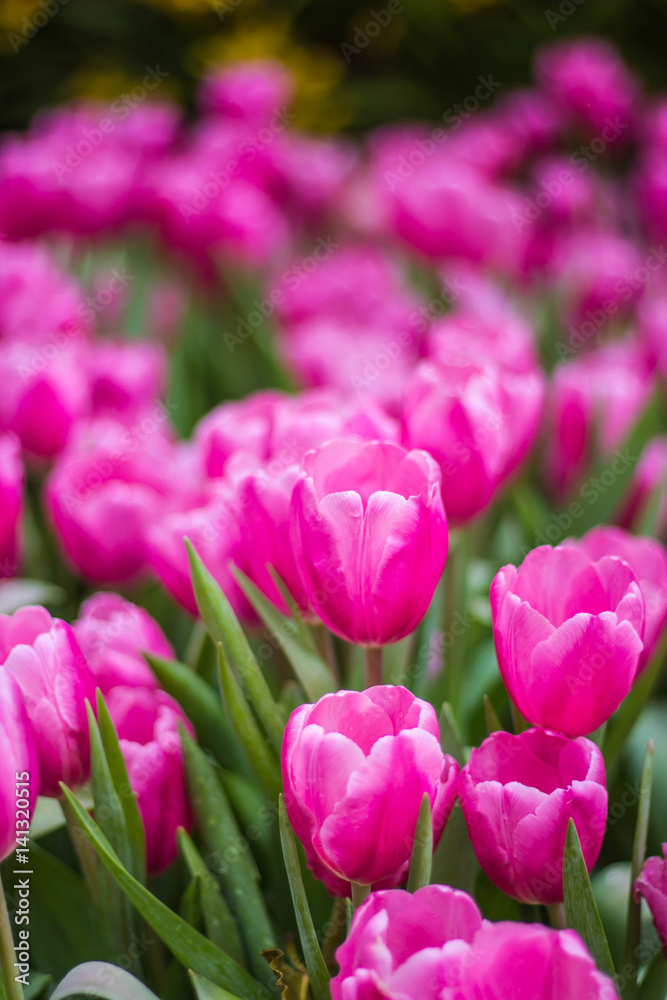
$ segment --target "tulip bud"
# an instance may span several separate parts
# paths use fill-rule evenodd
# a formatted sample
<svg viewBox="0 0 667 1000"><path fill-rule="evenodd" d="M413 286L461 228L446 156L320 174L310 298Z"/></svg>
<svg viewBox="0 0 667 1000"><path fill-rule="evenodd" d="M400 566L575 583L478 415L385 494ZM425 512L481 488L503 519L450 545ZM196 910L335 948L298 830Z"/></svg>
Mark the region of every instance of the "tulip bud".
<svg viewBox="0 0 667 1000"><path fill-rule="evenodd" d="M459 778L459 795L470 838L481 866L492 881L505 892L523 902L555 903L563 900L563 857L569 819L573 819L578 831L587 868L591 870L599 854L606 824L607 798L603 757L594 743L582 737L574 741L546 730L532 729L515 736L504 732L495 732L473 751Z"/></svg>
<svg viewBox="0 0 667 1000"><path fill-rule="evenodd" d="M159 626L144 609L125 600L117 594L101 592L91 596L82 604L78 620L73 624L74 632L95 679L97 687L106 695L114 686L122 686L154 688L158 686L155 677L142 654L146 652L170 659L175 658L174 650Z"/></svg>
<svg viewBox="0 0 667 1000"><path fill-rule="evenodd" d="M16 839L23 834L28 836L29 822L33 815L40 789L39 766L33 733L23 701L20 689L11 675L6 671L0 668L0 862L16 848Z"/></svg>
<svg viewBox="0 0 667 1000"><path fill-rule="evenodd" d="M378 646L404 638L417 626L427 611L445 563L448 547L447 523L441 500L439 470L430 455L420 451L409 451L389 442L360 442L338 438L305 455L303 476L293 489L291 535L308 604L332 631L351 642Z"/></svg>
<svg viewBox="0 0 667 1000"><path fill-rule="evenodd" d="M95 689L94 680L71 627L60 619L53 619L44 607L23 607L12 616L0 615L0 658L4 670L12 675L20 687L34 734L40 769L42 796L57 797L61 796L60 781L75 789L89 777L90 755L86 703L95 704Z"/></svg>
<svg viewBox="0 0 667 1000"><path fill-rule="evenodd" d="M176 834L179 826L191 831L194 822L187 794L179 729L181 723L193 735L192 727L177 703L163 691L132 687L115 687L107 696L106 703L115 726L128 771L129 781L138 803L146 835L147 867L149 874L156 874L167 868L175 859L178 852Z"/></svg>
<svg viewBox="0 0 667 1000"><path fill-rule="evenodd" d="M490 596L495 643L501 674L512 699L529 723L575 736L590 734L613 714L629 691L636 674L643 647L645 604L641 589L630 567L618 558L606 557L595 562L571 546L552 548L544 544L530 552L519 569L511 565L503 567L493 580Z"/></svg>
<svg viewBox="0 0 667 1000"><path fill-rule="evenodd" d="M285 732L282 756L282 766L288 816L307 853L309 866L319 878L323 869L339 879L369 885L386 880L396 886L406 878L422 796L428 795L433 815L434 843L438 841L455 801L458 764L440 749L438 724L433 707L401 687L374 686L361 693L346 690L322 697L315 705L302 705L292 713Z"/></svg>

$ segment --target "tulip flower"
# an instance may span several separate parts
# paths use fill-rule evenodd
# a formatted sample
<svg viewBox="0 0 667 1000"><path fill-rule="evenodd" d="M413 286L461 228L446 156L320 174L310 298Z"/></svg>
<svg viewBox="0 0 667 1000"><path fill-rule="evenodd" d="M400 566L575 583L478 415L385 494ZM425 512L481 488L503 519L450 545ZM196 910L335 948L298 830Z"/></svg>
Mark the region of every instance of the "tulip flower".
<svg viewBox="0 0 667 1000"><path fill-rule="evenodd" d="M192 734L192 727L177 703L163 691L121 686L112 689L107 696L106 703L115 726L127 768L130 785L137 799L146 835L147 867L149 874L157 874L167 868L177 856L176 831L181 827L192 830L193 819L187 793L179 728L181 724Z"/></svg>
<svg viewBox="0 0 667 1000"><path fill-rule="evenodd" d="M42 795L56 797L61 795L59 783L64 782L71 787L76 787L88 780L90 759L86 702L94 706L94 680L70 625L53 617L41 606L23 607L12 616L0 615L0 673L7 672L13 676L21 690L34 734L40 769Z"/></svg>
<svg viewBox="0 0 667 1000"><path fill-rule="evenodd" d="M495 732L473 751L459 778L459 795L470 838L481 866L492 881L506 893L523 902L554 903L563 901L562 865L568 822L574 819L588 870L593 868L601 847L607 816L607 797L603 757L594 743L583 738L573 741L547 730L531 729L515 736L504 732Z"/></svg>
<svg viewBox="0 0 667 1000"><path fill-rule="evenodd" d="M348 939L335 952L340 971L331 979L332 1000L368 1000L373 997L400 998L407 1000L597 1000L618 1000L613 981L599 972L578 935L572 930L556 931L537 923L506 922L495 924L483 920L474 900L464 892L442 885L429 885L411 893L401 890L376 891L354 914Z"/></svg>
<svg viewBox="0 0 667 1000"><path fill-rule="evenodd" d="M655 532L663 538L667 533L667 436L660 436L651 439L645 444L635 468L629 488L617 514L617 521L626 529L637 529L654 504L656 508L655 515Z"/></svg>
<svg viewBox="0 0 667 1000"><path fill-rule="evenodd" d="M142 655L145 651L169 659L174 659L174 651L157 622L142 608L127 601L117 594L102 592L90 596L81 606L79 617L73 626L76 637L95 679L97 687L106 695L114 686L142 687L153 688L158 686L155 677Z"/></svg>
<svg viewBox="0 0 667 1000"><path fill-rule="evenodd" d="M441 466L443 498L448 517L455 523L465 523L483 510L526 455L537 434L543 394L543 378L535 371L517 372L495 365L463 360L455 352L451 364L424 362L419 365L406 389L403 412L406 445L429 451Z"/></svg>
<svg viewBox="0 0 667 1000"><path fill-rule="evenodd" d="M10 673L0 667L0 861L4 860L15 848L17 837L28 836L29 822L32 818L40 790L39 765L33 732L27 713L20 688Z"/></svg>
<svg viewBox="0 0 667 1000"><path fill-rule="evenodd" d="M420 622L428 608L445 563L448 547L447 523L440 494L440 473L433 459L423 451L408 451L392 443L336 439L305 455L302 476L295 485L292 503L291 537L308 605L334 633L351 642L377 646L397 641L410 633Z"/></svg>
<svg viewBox="0 0 667 1000"><path fill-rule="evenodd" d="M641 874L634 882L634 894L637 902L642 897L648 906L661 942L667 955L667 877L665 863L665 858L667 854L667 844L662 844L663 857L649 857L645 862Z"/></svg>
<svg viewBox="0 0 667 1000"><path fill-rule="evenodd" d="M432 707L403 688L388 685L369 688L365 692L342 691L322 697L315 705L302 705L292 713L286 728L282 754L282 767L287 809L292 824L305 849L309 865L317 877L327 872L342 880L368 885L386 880L396 886L406 878L422 796L427 795L433 812L434 838L436 844L455 801L458 764L440 749L438 723Z"/></svg>
<svg viewBox="0 0 667 1000"><path fill-rule="evenodd" d="M493 580L490 595L495 644L502 676L511 698L529 723L579 737L593 732L608 719L628 693L636 674L643 649L645 603L641 588L629 566L616 557L605 557L596 562L571 546L552 548L546 544L531 551L519 569L511 565L503 567Z"/></svg>
<svg viewBox="0 0 667 1000"><path fill-rule="evenodd" d="M667 553L664 546L653 538L633 536L619 527L601 526L592 529L582 539L568 539L563 543L577 548L594 561L610 556L618 557L628 564L638 582L645 600L646 610L644 646L639 665L640 670L645 666L654 651L667 619Z"/></svg>
<svg viewBox="0 0 667 1000"><path fill-rule="evenodd" d="M0 435L0 577L6 578L14 575L18 569L20 540L21 519L23 507L23 492L24 472L21 458L19 440L13 435Z"/></svg>
<svg viewBox="0 0 667 1000"><path fill-rule="evenodd" d="M88 361L92 416L109 416L129 425L134 422L141 424L142 414L147 417L163 392L166 375L165 355L160 346L146 342L126 342L107 339L96 343L90 353Z"/></svg>

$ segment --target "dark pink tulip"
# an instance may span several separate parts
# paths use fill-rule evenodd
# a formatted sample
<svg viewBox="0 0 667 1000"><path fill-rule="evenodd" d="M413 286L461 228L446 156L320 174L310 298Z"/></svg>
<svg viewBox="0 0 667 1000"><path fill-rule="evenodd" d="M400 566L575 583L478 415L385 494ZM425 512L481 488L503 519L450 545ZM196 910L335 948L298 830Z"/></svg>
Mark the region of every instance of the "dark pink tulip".
<svg viewBox="0 0 667 1000"><path fill-rule="evenodd" d="M178 827L192 829L193 817L187 793L179 728L182 723L191 735L192 727L177 703L163 691L134 687L116 687L106 696L106 703L117 731L122 752L127 766L130 785L136 797L146 833L147 867L149 874L157 874L167 868L175 859L178 853L176 834Z"/></svg>
<svg viewBox="0 0 667 1000"><path fill-rule="evenodd" d="M307 853L310 866L318 878L323 871L344 880L370 885L385 880L396 886L406 878L421 800L427 793L433 811L436 842L440 836L455 801L458 764L440 749L438 723L432 707L403 688L388 685L369 688L365 692L342 691L322 697L315 705L302 705L292 713L285 732L281 759L287 808L290 820Z"/></svg>
<svg viewBox="0 0 667 1000"><path fill-rule="evenodd" d="M82 604L77 621L73 625L76 637L94 676L96 684L105 695L115 686L157 687L157 681L142 654L147 652L169 659L174 659L174 651L157 622L142 608L113 593L101 592L91 596Z"/></svg>
<svg viewBox="0 0 667 1000"><path fill-rule="evenodd" d="M42 795L56 797L61 795L59 781L76 788L88 779L90 758L86 701L94 707L94 680L71 627L60 619L53 619L42 606L20 608L13 616L0 615L0 658L3 672L11 674L20 687L34 734L40 768Z"/></svg>
<svg viewBox="0 0 667 1000"><path fill-rule="evenodd" d="M628 313L643 290L643 283L637 280L645 261L636 245L613 231L591 230L572 231L559 245L551 266L551 271L564 300L569 333L583 343L590 341L603 329ZM575 341L577 349L582 344Z"/></svg>
<svg viewBox="0 0 667 1000"><path fill-rule="evenodd" d="M544 729L531 729L516 736L503 732L492 733L473 753L459 775L459 795L470 838L481 866L492 881L505 892L523 902L554 903L563 901L562 861L569 819L574 819L589 872L597 860L606 826L607 808L604 761L596 745L584 738L573 741Z"/></svg>
<svg viewBox="0 0 667 1000"><path fill-rule="evenodd" d="M650 910L657 931L664 949L667 955L667 876L665 862L665 857L667 850L667 844L663 844L663 857L650 857L646 860L641 873L634 883L634 892L636 901L643 897Z"/></svg>
<svg viewBox="0 0 667 1000"><path fill-rule="evenodd" d="M348 439L336 439L305 455L302 476L295 485L292 502L291 537L308 605L332 631L351 642L378 646L399 640L410 633L425 615L445 564L448 547L447 523L440 493L440 473L433 459L423 451L408 451L390 442L360 442Z"/></svg>
<svg viewBox="0 0 667 1000"><path fill-rule="evenodd" d="M581 539L570 539L563 542L579 549L593 561L597 561L607 556L616 556L629 565L639 584L646 603L646 616L644 638L644 648L640 661L640 669L645 666L654 650L667 619L667 553L663 545L653 538L632 535L621 528L610 526L599 526L591 530Z"/></svg>
<svg viewBox="0 0 667 1000"><path fill-rule="evenodd" d="M536 436L542 407L543 377L535 371L523 372L510 370L495 364L469 360L457 364L455 355L453 364L421 362L406 389L403 411L406 446L426 449L441 466L443 498L448 517L455 523L464 523L482 511L525 457Z"/></svg>
<svg viewBox="0 0 667 1000"><path fill-rule="evenodd" d="M588 735L604 723L613 713L631 688L643 649L645 603L641 588L629 566L616 557L605 557L596 562L572 546L552 547L545 545L532 550L518 569L510 564L502 568L492 582L490 597L495 642L501 674L511 698L530 723L574 736Z"/></svg>
<svg viewBox="0 0 667 1000"><path fill-rule="evenodd" d="M164 390L166 371L165 355L160 345L143 342L127 342L105 339L96 343L91 350L88 365L90 384L92 414L97 417L112 417L125 423L140 422L142 416L148 416L151 409L155 407Z"/></svg>
<svg viewBox="0 0 667 1000"><path fill-rule="evenodd" d="M29 823L34 812L40 790L39 764L33 732L26 710L20 688L8 671L0 668L0 861L4 860L15 848L17 837L28 836Z"/></svg>
<svg viewBox="0 0 667 1000"><path fill-rule="evenodd" d="M14 575L18 569L23 505L23 494L24 472L19 442L15 435L0 435L0 578L6 578Z"/></svg>
<svg viewBox="0 0 667 1000"><path fill-rule="evenodd" d="M270 441L274 415L284 399L284 395L275 390L266 390L254 394L242 400L222 404L211 411L198 424L194 433L195 449L200 458L202 467L208 477L223 477L227 460L238 451L264 459L269 457Z"/></svg>
<svg viewBox="0 0 667 1000"><path fill-rule="evenodd" d="M275 113L289 103L294 87L291 74L281 62L268 59L254 59L233 64L220 71L213 73L204 79L199 94L199 101L203 110L209 113L243 121L257 128L268 122Z"/></svg>

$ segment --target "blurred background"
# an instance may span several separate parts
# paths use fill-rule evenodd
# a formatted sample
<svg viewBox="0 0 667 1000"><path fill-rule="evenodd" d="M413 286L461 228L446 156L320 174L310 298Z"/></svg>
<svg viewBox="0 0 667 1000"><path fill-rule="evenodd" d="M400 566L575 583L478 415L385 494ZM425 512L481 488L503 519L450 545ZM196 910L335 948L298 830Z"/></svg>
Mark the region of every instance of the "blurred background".
<svg viewBox="0 0 667 1000"><path fill-rule="evenodd" d="M0 130L21 128L42 106L81 96L112 100L143 78L147 67L161 67L173 96L191 110L198 81L207 68L229 58L276 56L288 63L299 83L295 126L326 133L342 130L356 132L401 118L436 118L468 93L478 75L491 73L504 84L527 83L534 51L540 44L574 35L599 33L613 42L650 91L667 85L664 41L667 36L667 0L407 0L392 0L390 21L376 35L365 27L388 15L386 0L369 3L347 0L326 3L291 0L71 0L0 0Z"/></svg>

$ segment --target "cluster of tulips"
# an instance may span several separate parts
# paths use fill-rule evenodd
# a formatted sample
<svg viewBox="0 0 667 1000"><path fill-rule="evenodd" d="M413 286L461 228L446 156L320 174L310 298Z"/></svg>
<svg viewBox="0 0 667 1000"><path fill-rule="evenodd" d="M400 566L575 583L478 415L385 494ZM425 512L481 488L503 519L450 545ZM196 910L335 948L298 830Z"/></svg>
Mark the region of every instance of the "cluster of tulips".
<svg viewBox="0 0 667 1000"><path fill-rule="evenodd" d="M653 749L646 750L630 876L625 954L615 968L589 883L609 825L607 778L659 677L667 613L667 442L664 400L667 339L667 102L648 98L617 54L598 39L582 39L539 52L533 89L497 93L488 106L446 114L443 128L414 124L383 128L360 145L299 133L291 110L292 82L284 67L266 61L229 66L203 81L197 120L187 123L159 91L165 72L108 106L72 105L43 113L25 133L0 142L0 567L0 800L0 858L41 839L47 799L56 800L73 847L45 840L87 894L96 928L90 959L64 976L55 997L196 997L312 1000L657 1000L667 989L667 877L664 858L645 858ZM199 398L247 377L248 364L269 373L258 390L210 407ZM11 918L0 921L0 966L7 1000L23 996L11 953ZM131 951L140 917L172 952L171 963ZM61 594L30 603L40 572ZM649 906L659 938L642 935L641 899Z"/></svg>

